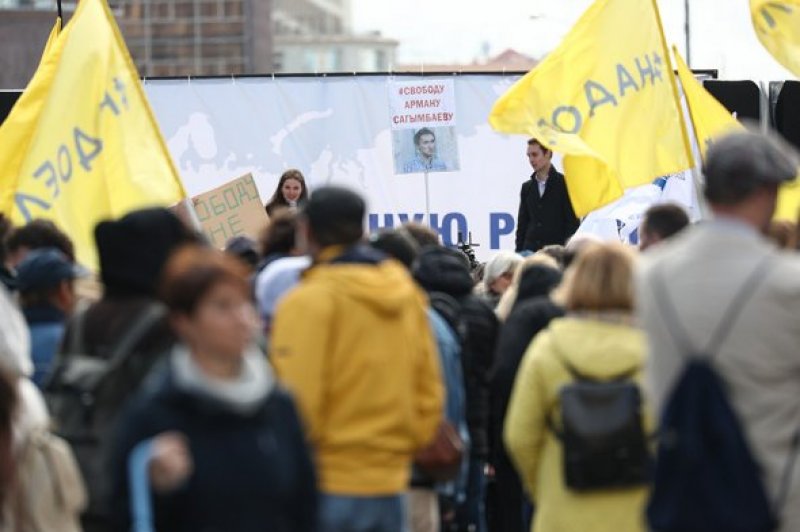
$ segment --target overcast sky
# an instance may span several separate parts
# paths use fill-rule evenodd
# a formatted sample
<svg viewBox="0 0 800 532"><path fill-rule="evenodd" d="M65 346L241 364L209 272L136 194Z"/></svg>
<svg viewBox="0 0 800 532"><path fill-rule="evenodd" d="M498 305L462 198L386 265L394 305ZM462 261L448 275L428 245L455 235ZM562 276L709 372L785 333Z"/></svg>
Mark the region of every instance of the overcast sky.
<svg viewBox="0 0 800 532"><path fill-rule="evenodd" d="M398 62L403 63L439 63L468 62L488 51L491 56L511 47L534 57L540 57L555 47L592 0L352 0L356 31L379 30L385 36L399 39ZM692 49L691 66L698 69L718 69L722 79L782 80L795 78L778 64L760 44L751 25L748 0L690 0L690 10ZM685 57L684 2L677 0L659 0L668 44L677 44Z"/></svg>

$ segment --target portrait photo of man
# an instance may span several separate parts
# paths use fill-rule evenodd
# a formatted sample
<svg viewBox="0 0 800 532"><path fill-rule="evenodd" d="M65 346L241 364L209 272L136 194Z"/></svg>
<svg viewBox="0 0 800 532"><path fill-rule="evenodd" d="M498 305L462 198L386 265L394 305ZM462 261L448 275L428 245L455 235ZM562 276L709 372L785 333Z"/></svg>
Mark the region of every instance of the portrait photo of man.
<svg viewBox="0 0 800 532"><path fill-rule="evenodd" d="M431 172L448 170L447 164L438 157L437 152L436 135L432 129L426 127L418 130L414 133L413 139L415 150L415 156L411 159L406 161L403 167L403 173Z"/></svg>

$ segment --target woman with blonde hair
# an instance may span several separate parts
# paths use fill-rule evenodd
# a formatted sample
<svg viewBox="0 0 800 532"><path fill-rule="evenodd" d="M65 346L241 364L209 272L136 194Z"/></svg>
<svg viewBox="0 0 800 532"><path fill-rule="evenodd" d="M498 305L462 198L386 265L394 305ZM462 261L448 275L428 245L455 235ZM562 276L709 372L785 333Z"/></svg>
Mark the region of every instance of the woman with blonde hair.
<svg viewBox="0 0 800 532"><path fill-rule="evenodd" d="M581 468L576 474L576 465L564 459L575 457L573 441L564 437L574 421L572 414L564 405L575 407L574 395L567 395L587 383L598 387L608 383L624 384L639 398L645 352L645 337L632 321L633 297L632 275L635 257L632 249L613 244L593 244L580 254L553 297L565 307L566 316L552 321L549 327L536 337L525 354L516 379L506 417L504 438L509 454L519 473L524 487L536 505L532 532L555 531L636 532L645 531L643 508L647 494L646 477L647 462L646 433L650 424L639 401L631 401L626 411L636 428L633 447L636 460L624 462L625 467L617 467L618 454L602 464L603 474L598 477L595 463L581 462ZM594 418L604 429L607 419Z"/></svg>

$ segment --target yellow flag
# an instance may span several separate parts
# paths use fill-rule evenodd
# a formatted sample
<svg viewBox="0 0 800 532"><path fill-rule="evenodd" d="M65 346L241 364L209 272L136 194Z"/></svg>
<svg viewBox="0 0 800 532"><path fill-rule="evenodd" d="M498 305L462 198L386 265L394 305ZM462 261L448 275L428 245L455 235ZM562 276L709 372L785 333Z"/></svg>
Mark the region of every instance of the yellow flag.
<svg viewBox="0 0 800 532"><path fill-rule="evenodd" d="M673 47L678 73L692 120L695 133L702 157L704 160L708 149L716 137L738 130L745 130L744 126L735 119L730 112L711 95L694 76L679 54L677 49ZM800 180L796 179L792 182L785 184L780 188L778 200L778 204L774 218L788 220L796 222L800 213Z"/></svg>
<svg viewBox="0 0 800 532"><path fill-rule="evenodd" d="M773 219L790 221L796 224L800 218L800 176L793 181L782 185L779 191L777 207Z"/></svg>
<svg viewBox="0 0 800 532"><path fill-rule="evenodd" d="M57 39L60 34L62 27L62 19L59 17L57 17L53 27L49 35L42 55L42 59L39 65L47 57L49 53L54 47L55 43Z"/></svg>
<svg viewBox="0 0 800 532"><path fill-rule="evenodd" d="M655 3L647 0L597 0L582 16L560 45L541 63L516 83L496 102L489 119L493 128L499 132L525 134L538 139L547 147L564 154L565 177L575 212L581 216L619 197L626 188L651 182L655 178L687 169L693 166L687 137L677 105L677 91Z"/></svg>
<svg viewBox="0 0 800 532"><path fill-rule="evenodd" d="M800 0L750 0L751 18L754 28L759 39L776 60L794 74L800 77Z"/></svg>
<svg viewBox="0 0 800 532"><path fill-rule="evenodd" d="M744 126L739 123L728 110L711 95L695 77L680 55L675 47L673 47L678 75L679 76L691 117L695 134L702 157L704 160L708 149L712 143L714 138L736 130L744 130Z"/></svg>
<svg viewBox="0 0 800 532"><path fill-rule="evenodd" d="M151 112L134 66L105 0L81 0L71 20L60 34L48 43L40 65L26 89L0 129L0 209L19 225L37 217L52 220L70 235L74 242L79 261L94 268L97 263L93 232L95 224L104 219L118 217L140 207L175 204L186 195Z"/></svg>

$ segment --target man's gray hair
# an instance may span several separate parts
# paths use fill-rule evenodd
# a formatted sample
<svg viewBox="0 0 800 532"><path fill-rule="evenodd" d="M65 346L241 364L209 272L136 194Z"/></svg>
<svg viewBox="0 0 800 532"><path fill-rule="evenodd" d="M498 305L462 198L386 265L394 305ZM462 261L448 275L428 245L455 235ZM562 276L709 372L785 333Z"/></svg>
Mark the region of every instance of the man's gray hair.
<svg viewBox="0 0 800 532"><path fill-rule="evenodd" d="M708 151L703 170L705 178L705 195L710 203L723 205L739 203L760 187L771 184L779 184L793 179L797 176L799 160L795 151L784 141L772 134L767 134L751 131L743 131L726 135L714 143Z"/></svg>

